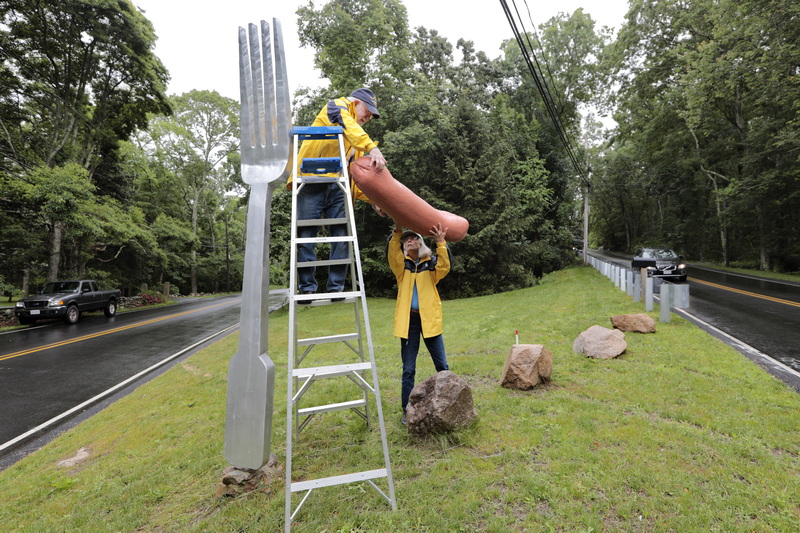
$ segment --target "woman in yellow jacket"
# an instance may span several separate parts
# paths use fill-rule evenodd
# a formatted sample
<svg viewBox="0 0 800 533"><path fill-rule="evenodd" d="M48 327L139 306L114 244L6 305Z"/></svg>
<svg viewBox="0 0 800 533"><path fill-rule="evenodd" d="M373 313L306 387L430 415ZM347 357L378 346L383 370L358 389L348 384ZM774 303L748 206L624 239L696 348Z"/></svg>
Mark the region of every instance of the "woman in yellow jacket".
<svg viewBox="0 0 800 533"><path fill-rule="evenodd" d="M361 126L372 118L379 118L376 97L370 89L361 88L352 92L350 96L330 100L317 116L312 126L343 126L345 152L349 163L367 153L377 171L387 166L383 155ZM309 183L304 185L298 196L298 220L327 218L331 219L344 218L344 194L336 183ZM306 158L336 157L340 156L338 140L304 140L298 152L299 163ZM327 292L343 292L348 264L329 266ZM314 267L298 268L298 288L302 294L317 293L317 284ZM315 244L298 244L297 257L298 262L316 261ZM331 243L330 259L344 259L349 255L346 242ZM299 238L313 238L319 228L314 226L299 226L298 233ZM330 236L346 236L346 225L327 226ZM368 198L351 182L351 189L355 198L369 202ZM379 207L373 204L373 208L380 216L386 216ZM291 189L293 177L290 173L286 187Z"/></svg>
<svg viewBox="0 0 800 533"><path fill-rule="evenodd" d="M437 371L449 370L442 335L443 326L442 315L442 306L437 287L438 282L450 272L450 258L445 239L447 228L443 230L440 224L432 228L431 234L436 241L437 256L424 243L422 236L412 231L402 232L399 226L395 228L389 241L388 260L391 268L397 279L398 289L394 323L394 335L401 338L401 356L403 364L401 387L402 423L406 425L406 408L415 381L416 359L418 354L421 334Z"/></svg>

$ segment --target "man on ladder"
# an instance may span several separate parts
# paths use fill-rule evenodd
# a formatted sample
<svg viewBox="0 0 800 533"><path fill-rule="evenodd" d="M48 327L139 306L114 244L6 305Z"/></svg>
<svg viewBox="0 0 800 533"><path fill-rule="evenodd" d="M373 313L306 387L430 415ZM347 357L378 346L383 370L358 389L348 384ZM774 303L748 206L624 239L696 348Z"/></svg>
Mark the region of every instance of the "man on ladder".
<svg viewBox="0 0 800 533"><path fill-rule="evenodd" d="M386 165L386 161L381 152L363 129L363 125L372 118L379 118L376 96L369 88L358 88L350 96L330 100L317 116L312 126L342 126L348 164L365 154L369 155L376 170L382 170ZM327 218L332 219L343 219L345 198L342 189L334 183L311 183L305 185L298 195L297 216L298 220ZM339 157L339 143L335 140L304 140L297 156L301 163L306 158ZM331 265L329 269L326 293L343 292L348 265ZM298 287L301 294L312 294L317 292L317 282L315 276L315 267L298 268ZM298 244L298 262L316 261L315 244ZM331 245L330 260L347 258L347 243L334 241ZM298 237L303 238L314 238L319 228L313 226L298 227ZM327 226L330 237L340 237L346 235L346 226L342 224ZM352 194L356 198L371 203L365 194L351 181ZM386 216L378 205L372 204L376 212L382 217ZM287 188L291 189L293 176L289 175Z"/></svg>

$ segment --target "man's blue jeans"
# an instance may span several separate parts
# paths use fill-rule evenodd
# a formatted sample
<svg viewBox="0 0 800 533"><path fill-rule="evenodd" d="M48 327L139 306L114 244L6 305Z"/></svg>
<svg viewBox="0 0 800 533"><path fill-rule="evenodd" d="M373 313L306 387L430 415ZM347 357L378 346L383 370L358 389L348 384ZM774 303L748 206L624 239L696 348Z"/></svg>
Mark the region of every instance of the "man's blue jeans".
<svg viewBox="0 0 800 533"><path fill-rule="evenodd" d="M344 194L341 188L335 183L316 183L304 185L298 196L298 220L329 218L345 218ZM343 292L348 265L340 265L330 266L327 283L327 292ZM315 267L298 268L298 286L301 292L317 292L317 282L315 278ZM297 244L297 262L316 261L315 244ZM344 242L331 243L330 259L343 259L348 257L348 244ZM330 236L347 236L347 228L345 223L330 226L326 226ZM298 238L312 238L316 236L318 230L317 226L300 227L298 229Z"/></svg>
<svg viewBox="0 0 800 533"><path fill-rule="evenodd" d="M410 394L414 386L415 380L416 361L419 349L421 333L421 323L420 314L412 312L410 316L410 322L407 340L401 337L401 354L403 365L401 395L401 405L405 413ZM424 339L425 344L430 354L437 372L450 369L447 363L442 334Z"/></svg>

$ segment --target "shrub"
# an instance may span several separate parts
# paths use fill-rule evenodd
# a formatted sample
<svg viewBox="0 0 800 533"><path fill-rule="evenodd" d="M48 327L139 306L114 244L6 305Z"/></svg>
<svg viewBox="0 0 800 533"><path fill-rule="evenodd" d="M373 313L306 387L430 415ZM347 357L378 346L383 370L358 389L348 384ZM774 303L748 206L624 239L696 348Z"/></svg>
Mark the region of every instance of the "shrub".
<svg viewBox="0 0 800 533"><path fill-rule="evenodd" d="M154 305L164 303L167 301L160 292L148 291L144 292L140 295L142 305Z"/></svg>

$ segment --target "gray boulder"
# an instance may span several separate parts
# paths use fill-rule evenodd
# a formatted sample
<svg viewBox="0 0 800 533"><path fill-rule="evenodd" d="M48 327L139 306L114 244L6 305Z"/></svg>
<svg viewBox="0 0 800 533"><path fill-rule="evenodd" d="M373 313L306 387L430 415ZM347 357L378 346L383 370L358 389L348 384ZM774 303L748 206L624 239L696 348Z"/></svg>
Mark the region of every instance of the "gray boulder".
<svg viewBox="0 0 800 533"><path fill-rule="evenodd" d="M471 424L477 417L470 388L464 380L451 371L445 370L434 375L418 384L411 392L407 409L407 426L409 433L419 436L425 436L431 434L446 433Z"/></svg>
<svg viewBox="0 0 800 533"><path fill-rule="evenodd" d="M609 329L598 325L594 325L579 335L572 346L575 353L582 353L588 357L603 359L608 359L615 358L626 350L627 344L624 339L625 335L622 331L615 329Z"/></svg>
<svg viewBox="0 0 800 533"><path fill-rule="evenodd" d="M610 318L613 327L624 332L647 333L656 333L656 325L654 319L645 313L637 314L615 315Z"/></svg>
<svg viewBox="0 0 800 533"><path fill-rule="evenodd" d="M543 383L550 381L552 372L552 353L541 344L516 344L511 347L510 352L505 362L501 377L501 387L524 390L529 390Z"/></svg>

